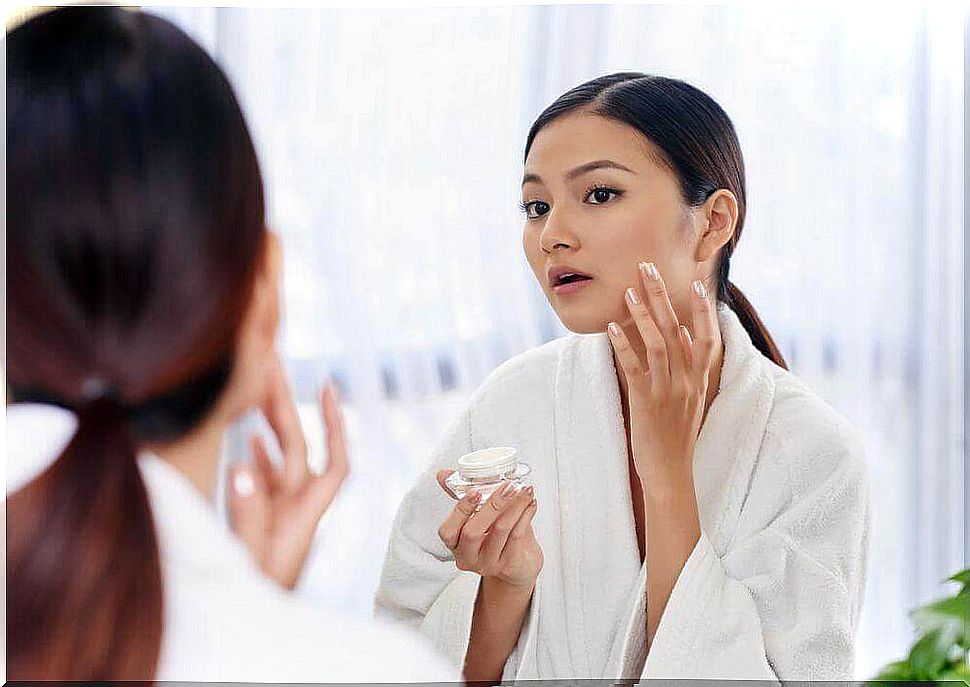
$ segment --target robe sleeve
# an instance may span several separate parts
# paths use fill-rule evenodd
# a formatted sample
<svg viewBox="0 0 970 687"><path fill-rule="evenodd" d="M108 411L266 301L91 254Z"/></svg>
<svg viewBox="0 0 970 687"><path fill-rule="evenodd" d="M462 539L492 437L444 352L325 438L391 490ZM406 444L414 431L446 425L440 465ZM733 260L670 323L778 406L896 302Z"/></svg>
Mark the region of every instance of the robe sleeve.
<svg viewBox="0 0 970 687"><path fill-rule="evenodd" d="M858 445L835 454L805 461L801 472L789 470L787 476L795 481L787 490L776 487L765 491L788 493L787 504L769 506L750 494L746 521L759 525L741 532L720 556L707 535L703 532L679 575L663 613L642 671L642 679L662 677L777 680L854 680L854 641L865 587L870 521L868 479L861 450Z"/></svg>
<svg viewBox="0 0 970 687"><path fill-rule="evenodd" d="M480 580L476 573L457 570L452 554L438 538L438 528L456 503L442 491L435 478L437 470L453 467L457 457L472 450L470 418L474 397L463 413L451 424L434 450L431 463L404 498L395 517L376 595L374 612L376 617L397 621L426 636L451 665L462 668L469 641L473 611Z"/></svg>

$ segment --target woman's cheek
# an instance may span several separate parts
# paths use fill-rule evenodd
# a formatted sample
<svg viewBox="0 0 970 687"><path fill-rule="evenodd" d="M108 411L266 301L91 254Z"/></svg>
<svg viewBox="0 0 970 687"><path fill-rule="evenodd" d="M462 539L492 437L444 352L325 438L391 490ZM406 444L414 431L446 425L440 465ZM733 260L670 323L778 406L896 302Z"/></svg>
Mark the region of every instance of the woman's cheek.
<svg viewBox="0 0 970 687"><path fill-rule="evenodd" d="M614 288L611 295L608 308L606 308L610 314L607 320L618 321L629 319L630 316L625 304L625 291L627 287Z"/></svg>
<svg viewBox="0 0 970 687"><path fill-rule="evenodd" d="M537 236L527 228L523 233L522 241L523 251L533 273L538 277L539 264L541 261L537 240Z"/></svg>

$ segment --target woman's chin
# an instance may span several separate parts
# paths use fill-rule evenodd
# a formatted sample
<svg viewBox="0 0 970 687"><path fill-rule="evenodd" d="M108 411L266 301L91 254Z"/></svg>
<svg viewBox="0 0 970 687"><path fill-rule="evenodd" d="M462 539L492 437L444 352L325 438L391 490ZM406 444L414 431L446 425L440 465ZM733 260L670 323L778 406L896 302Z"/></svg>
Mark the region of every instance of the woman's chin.
<svg viewBox="0 0 970 687"><path fill-rule="evenodd" d="M629 317L622 295L616 296L612 294L605 298L600 297L600 294L590 294L581 299L571 298L558 298L554 295L546 294L549 302L564 327L576 334L588 334L605 333L608 324L612 321L620 322ZM576 294L582 296L586 294Z"/></svg>
<svg viewBox="0 0 970 687"><path fill-rule="evenodd" d="M561 313L557 313L562 324L570 331L577 334L588 334L605 333L608 324L610 320L594 314L582 316L572 313Z"/></svg>

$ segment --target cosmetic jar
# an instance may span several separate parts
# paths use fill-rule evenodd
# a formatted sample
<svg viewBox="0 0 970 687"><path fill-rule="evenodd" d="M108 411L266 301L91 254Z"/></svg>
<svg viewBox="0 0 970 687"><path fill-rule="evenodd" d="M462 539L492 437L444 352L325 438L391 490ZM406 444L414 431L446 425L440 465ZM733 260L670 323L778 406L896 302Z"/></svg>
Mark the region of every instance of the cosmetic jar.
<svg viewBox="0 0 970 687"><path fill-rule="evenodd" d="M459 457L456 462L456 471L446 479L446 483L460 500L469 490L473 488L483 495L478 506L479 510L488 498L506 482L511 482L516 489L524 488L530 484L529 476L531 469L529 465L518 460L518 451L512 447L492 447L475 451Z"/></svg>

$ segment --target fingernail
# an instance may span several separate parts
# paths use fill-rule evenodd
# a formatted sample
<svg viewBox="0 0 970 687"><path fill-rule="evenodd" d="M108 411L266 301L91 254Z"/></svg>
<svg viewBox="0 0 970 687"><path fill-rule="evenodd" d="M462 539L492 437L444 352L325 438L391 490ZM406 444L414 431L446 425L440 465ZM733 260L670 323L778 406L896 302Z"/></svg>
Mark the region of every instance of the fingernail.
<svg viewBox="0 0 970 687"><path fill-rule="evenodd" d="M530 496L534 495L534 486L531 485L525 488L526 493L530 495Z"/></svg>
<svg viewBox="0 0 970 687"><path fill-rule="evenodd" d="M469 497L472 502L477 502L481 497L481 493L476 490L471 490L467 493Z"/></svg>
<svg viewBox="0 0 970 687"><path fill-rule="evenodd" d="M614 322L610 322L608 325L608 329L611 335L615 337L619 337L620 331L618 325Z"/></svg>
<svg viewBox="0 0 970 687"><path fill-rule="evenodd" d="M500 498L505 498L512 493L514 488L511 482L505 482L500 490L499 494Z"/></svg>
<svg viewBox="0 0 970 687"><path fill-rule="evenodd" d="M699 298L705 299L707 294L706 289L703 283L699 280L695 280L693 283L693 289Z"/></svg>
<svg viewBox="0 0 970 687"><path fill-rule="evenodd" d="M636 305L640 303L638 295L635 289L631 287L627 289L626 295L631 304Z"/></svg>
<svg viewBox="0 0 970 687"><path fill-rule="evenodd" d="M255 491L255 484L252 475L245 469L236 472L233 482L234 489L240 496L245 497L251 496Z"/></svg>
<svg viewBox="0 0 970 687"><path fill-rule="evenodd" d="M644 265L644 270L648 278L649 278L655 281L660 279L660 275L654 263L653 262L649 262Z"/></svg>

